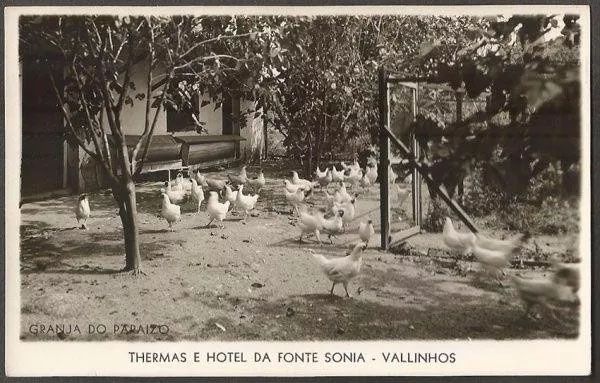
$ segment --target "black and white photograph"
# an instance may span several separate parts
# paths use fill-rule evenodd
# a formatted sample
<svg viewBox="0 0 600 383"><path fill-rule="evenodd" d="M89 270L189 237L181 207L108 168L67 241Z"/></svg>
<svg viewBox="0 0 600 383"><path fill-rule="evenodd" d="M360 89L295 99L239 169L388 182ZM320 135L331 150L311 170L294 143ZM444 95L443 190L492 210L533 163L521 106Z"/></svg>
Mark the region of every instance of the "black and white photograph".
<svg viewBox="0 0 600 383"><path fill-rule="evenodd" d="M493 364L495 356L455 351L449 343L509 347L512 341L561 354L559 346L582 353L546 370L523 368L523 374L590 373L590 159L589 10L581 6L462 7L455 11L396 7L364 8L309 7L311 11L281 8L192 7L107 9L47 8L7 9L7 56L6 99L7 123L6 189L7 339L23 350L57 346L62 350L83 350L80 346L108 347L116 342L124 351L115 354L126 367L193 365L198 376L212 363L232 371L250 362L255 371L285 365L305 375L323 375L308 364L326 363L330 376L377 363L373 373L400 374L413 367L426 374L458 364L463 375L471 357ZM178 344L220 344L216 349L201 348L198 356L176 348ZM242 344L281 344L288 350L269 354L264 345L240 352ZM497 364L499 372L519 366L517 358ZM406 341L431 341L431 347L399 347ZM27 376L15 358L6 368ZM323 342L332 347L307 351Z"/></svg>

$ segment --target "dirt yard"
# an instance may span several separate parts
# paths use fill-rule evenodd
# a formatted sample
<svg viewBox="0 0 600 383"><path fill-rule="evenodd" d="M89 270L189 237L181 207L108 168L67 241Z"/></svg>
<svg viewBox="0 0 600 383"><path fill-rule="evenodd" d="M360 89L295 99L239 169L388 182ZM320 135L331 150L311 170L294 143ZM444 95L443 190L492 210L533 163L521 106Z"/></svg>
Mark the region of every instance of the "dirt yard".
<svg viewBox="0 0 600 383"><path fill-rule="evenodd" d="M105 191L89 194L92 216L85 231L77 228L73 210L77 197L72 196L25 204L21 209L21 338L29 340L260 340L460 339L571 338L578 335L578 309L570 309L556 320L543 311L534 319L523 318L523 308L513 288L476 280L477 264L450 259L438 233L417 235L393 252L380 252L378 232L365 253L362 274L349 285L352 298L346 298L341 285L336 286L335 296L329 296L330 284L309 252L309 248L328 256L342 256L358 239L356 232L359 222L370 218L379 223L378 186L358 198L357 217L348 233L321 247L311 237L304 245L297 242L299 231L283 194L283 172L267 171L267 185L261 192L257 207L246 223L233 214L224 222L226 228L204 227L208 222L206 211L196 214L191 203L182 206L183 215L174 232L167 231L167 224L160 216L160 182L149 182L139 185L138 198L143 270L148 276L134 277L119 271L124 265L122 228L111 193ZM564 252L565 237L536 238L537 252ZM526 276L549 273L544 267L531 267L517 271ZM105 334L89 333L90 324L107 326ZM318 190L310 201L317 206L323 204L324 195ZM393 217L395 230L406 225L395 210ZM254 176L258 168L249 168L249 173ZM209 175L223 177L226 171ZM409 212L409 200L402 207Z"/></svg>

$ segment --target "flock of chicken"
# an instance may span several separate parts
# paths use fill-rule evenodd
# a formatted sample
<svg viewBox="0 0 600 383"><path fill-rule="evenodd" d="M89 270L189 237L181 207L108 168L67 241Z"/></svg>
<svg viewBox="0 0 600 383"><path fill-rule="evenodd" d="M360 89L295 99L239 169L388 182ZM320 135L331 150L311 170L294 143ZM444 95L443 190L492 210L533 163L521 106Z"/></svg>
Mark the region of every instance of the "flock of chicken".
<svg viewBox="0 0 600 383"><path fill-rule="evenodd" d="M291 180L285 180L283 194L297 216L297 226L300 230L299 243L305 236L313 235L322 246L321 234L326 234L331 244L335 235L347 232L350 223L355 219L358 187L365 189L375 184L378 176L377 163L371 158L363 171L356 158L350 166L342 162L340 171L334 165L323 171L317 168L314 181L299 178L297 171L293 171ZM249 178L244 165L238 175L229 174L226 179L209 178L198 171L186 180L180 172L174 181L165 181L165 188L161 189L162 198L161 215L168 223L169 229L173 231L173 224L181 219L181 205L188 200L192 201L198 213L205 198L204 190L209 191L206 210L210 219L206 227L217 221L223 228L223 221L230 211L236 210L244 213L244 222L257 203L260 191L265 185L265 178L262 171L255 178ZM481 266L482 272L502 284L500 277L516 253L528 239L529 235L518 235L513 238L503 240L490 238L480 234L458 232L454 227L450 218L446 217L443 229L443 240L446 246L465 255L472 254ZM579 269L571 264L564 264L553 260L553 274L547 279L528 279L515 275L510 278L526 306L526 315L530 314L531 308L537 304L554 309L553 303L572 303L578 301L577 294L580 282ZM367 247L374 232L373 221L359 222L357 233L360 240L345 257L328 258L309 249L324 273L332 283L331 295L337 283L342 284L348 297L348 283L360 273L362 262L361 254ZM81 194L75 210L78 223L82 222L82 228L86 228L86 221L90 214L89 202L86 195ZM390 184L396 191L400 205L409 196L410 190L395 183L397 176L390 167ZM317 187L325 194L325 206L308 208L306 200ZM245 188L252 189L254 194L244 194ZM355 191L351 195L348 191L348 185ZM333 193L328 188L335 185Z"/></svg>
<svg viewBox="0 0 600 383"><path fill-rule="evenodd" d="M503 240L490 238L479 234L469 233L463 233L456 231L450 218L446 217L443 229L443 239L446 246L465 255L472 254L481 266L481 271L495 280L501 285L500 274L505 275L504 269L510 265L513 258L517 252L529 238L529 234L519 234L512 238ZM518 275L511 275L511 281L518 292L525 305L525 315L530 315L533 307L539 305L548 308L554 317L555 304L569 304L578 303L577 293L580 286L580 273L577 265L558 262L558 258L551 258L553 273L548 277L535 279L525 278Z"/></svg>
<svg viewBox="0 0 600 383"><path fill-rule="evenodd" d="M228 180L209 178L198 172L186 180L180 171L173 183L169 181L165 182L166 189L161 189L162 198L161 215L167 222L170 230L173 230L173 224L181 219L181 209L180 205L189 199L195 204L198 214L205 197L204 190L210 191L206 206L206 210L210 219L206 226L210 226L215 219L223 228L223 222L231 207L243 211L245 221L249 212L254 209L259 197L258 193L265 183L264 175L261 171L259 176L253 179L249 179L244 165L239 175L228 175ZM250 185L257 194L244 194L244 185ZM219 202L219 195L224 195L224 202Z"/></svg>

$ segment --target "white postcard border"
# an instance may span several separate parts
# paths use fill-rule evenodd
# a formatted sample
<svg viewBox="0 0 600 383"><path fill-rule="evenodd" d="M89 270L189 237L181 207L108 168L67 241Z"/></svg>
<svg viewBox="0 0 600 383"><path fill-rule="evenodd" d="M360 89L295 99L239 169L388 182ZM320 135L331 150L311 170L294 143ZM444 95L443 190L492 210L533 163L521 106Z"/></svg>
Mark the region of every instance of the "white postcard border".
<svg viewBox="0 0 600 383"><path fill-rule="evenodd" d="M591 358L591 267L590 102L590 15L588 6L573 5L567 6L543 5L495 6L471 6L285 7L11 7L5 8L5 157L6 271L5 343L6 373L10 376L66 376L70 375L115 376L284 376L363 375L584 375L590 374ZM580 207L581 226L580 245L584 273L580 291L581 299L580 336L574 340L478 341L401 341L309 342L153 342L146 343L108 342L20 342L19 216L20 170L20 87L18 73L18 16L24 14L72 14L95 13L122 14L176 14L182 12L189 14L328 14L423 14L474 15L524 13L580 13L582 64L581 68L582 110L582 197ZM381 357L363 364L327 364L233 363L210 364L190 362L194 352L204 353L218 351L244 351L251 360L254 352L268 352L274 355L279 351L318 352L322 359L325 352L346 351L362 352L368 359L384 352L455 352L457 361L452 364L385 364ZM152 364L129 363L129 352L187 352L188 363Z"/></svg>

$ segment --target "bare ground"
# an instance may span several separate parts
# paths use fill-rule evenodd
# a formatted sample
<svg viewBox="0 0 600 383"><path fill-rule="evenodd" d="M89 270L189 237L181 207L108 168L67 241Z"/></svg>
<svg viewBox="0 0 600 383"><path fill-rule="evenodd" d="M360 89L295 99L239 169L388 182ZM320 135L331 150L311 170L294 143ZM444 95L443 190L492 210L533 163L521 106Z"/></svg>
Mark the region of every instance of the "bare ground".
<svg viewBox="0 0 600 383"><path fill-rule="evenodd" d="M160 182L148 182L138 186L138 196L143 270L148 276L134 277L120 271L124 264L122 228L111 194L107 191L89 194L93 217L88 221L89 230L78 230L73 212L76 196L63 197L23 205L21 209L21 339L30 340L247 340L459 339L574 338L578 332L578 308L560 313L558 321L542 310L537 319L524 318L522 304L510 286L501 287L476 277L477 266L469 262L453 260L442 244L440 234L432 233L415 236L393 253L379 251L379 232L364 253L363 273L349 285L352 298L345 298L342 286L337 286L333 297L328 294L331 285L306 249L310 248L329 256L342 256L357 240L356 230L359 222L369 218L379 222L378 188L374 187L359 198L357 217L349 231L321 247L311 238L304 245L297 242L299 232L282 192L284 173L272 171L267 174L267 185L261 192L257 207L246 223L233 214L227 218L224 229L203 227L209 222L206 212L196 214L191 203L182 207L183 215L174 232L167 231L167 223L158 216L160 208ZM536 240L542 252L564 252L567 237L541 237ZM402 209L409 210L410 200L401 209L395 208L393 213L394 231L407 226ZM542 267L517 270L525 275L546 275L549 271ZM106 334L88 334L89 324L105 324ZM310 201L317 205L323 204L323 194L317 191ZM210 174L222 178L225 172ZM64 333L55 325L65 325ZM73 330L76 323L81 333Z"/></svg>

